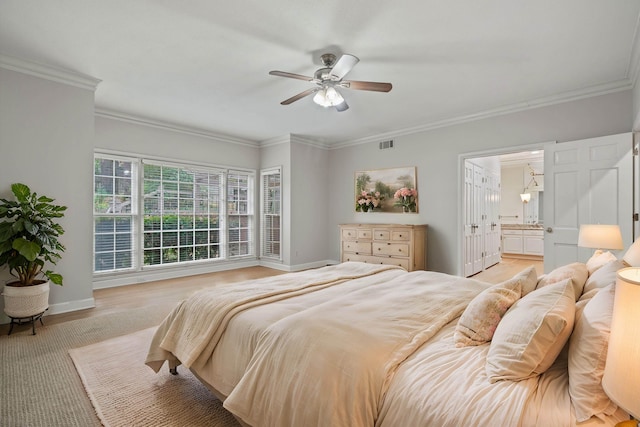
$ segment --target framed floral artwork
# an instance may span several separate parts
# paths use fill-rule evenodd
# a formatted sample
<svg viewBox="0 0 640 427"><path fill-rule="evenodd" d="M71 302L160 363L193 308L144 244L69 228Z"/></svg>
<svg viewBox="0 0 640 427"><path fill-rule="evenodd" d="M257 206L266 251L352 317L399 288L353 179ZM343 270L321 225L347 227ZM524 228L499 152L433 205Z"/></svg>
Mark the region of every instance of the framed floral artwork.
<svg viewBox="0 0 640 427"><path fill-rule="evenodd" d="M355 212L418 213L418 197L416 171L416 167L395 168L360 171L355 172Z"/></svg>

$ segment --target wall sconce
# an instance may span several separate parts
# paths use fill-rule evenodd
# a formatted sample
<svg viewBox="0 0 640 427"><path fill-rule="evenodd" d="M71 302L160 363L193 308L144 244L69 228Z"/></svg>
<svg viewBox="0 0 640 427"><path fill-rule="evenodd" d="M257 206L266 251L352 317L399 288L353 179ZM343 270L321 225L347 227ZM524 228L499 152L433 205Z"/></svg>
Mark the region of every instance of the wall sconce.
<svg viewBox="0 0 640 427"><path fill-rule="evenodd" d="M535 189L536 188L540 186L539 185L534 177L539 176L544 176L544 174L537 174L530 165L531 164L527 164L531 178L529 182L520 195L522 203L528 203L531 199L531 195L529 191L530 186L533 184Z"/></svg>

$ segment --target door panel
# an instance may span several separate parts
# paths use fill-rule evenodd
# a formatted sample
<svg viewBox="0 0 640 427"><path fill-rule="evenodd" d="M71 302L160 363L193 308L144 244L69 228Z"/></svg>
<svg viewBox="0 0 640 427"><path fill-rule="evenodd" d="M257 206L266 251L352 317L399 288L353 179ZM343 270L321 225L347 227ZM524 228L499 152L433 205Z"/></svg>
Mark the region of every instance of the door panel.
<svg viewBox="0 0 640 427"><path fill-rule="evenodd" d="M484 203L484 190L483 169L474 164L473 167L473 223L475 225L475 229L472 234L473 256L473 274L482 271L483 267L483 237L485 228L483 219Z"/></svg>
<svg viewBox="0 0 640 427"><path fill-rule="evenodd" d="M594 250L577 247L578 232L580 224L619 224L626 248L632 243L633 182L632 177L632 137L630 133L584 140L545 145L545 199L544 214L546 231L544 241L545 271L549 272L558 266L577 261L586 261Z"/></svg>

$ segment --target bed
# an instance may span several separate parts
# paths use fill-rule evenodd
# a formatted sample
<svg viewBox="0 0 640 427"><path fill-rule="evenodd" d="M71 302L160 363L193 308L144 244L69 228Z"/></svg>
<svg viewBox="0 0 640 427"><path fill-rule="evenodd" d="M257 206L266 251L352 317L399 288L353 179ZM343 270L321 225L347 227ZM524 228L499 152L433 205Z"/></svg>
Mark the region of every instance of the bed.
<svg viewBox="0 0 640 427"><path fill-rule="evenodd" d="M352 262L202 290L179 304L157 328L145 363L157 372L167 361L171 370L180 364L191 370L244 426L456 426L461 424L527 426L612 425L629 417L605 396L600 384L613 299L615 272L624 265L611 254L599 252L586 264L576 263L561 267L539 278L532 267L497 285L441 273L424 271L407 272L398 267Z"/></svg>

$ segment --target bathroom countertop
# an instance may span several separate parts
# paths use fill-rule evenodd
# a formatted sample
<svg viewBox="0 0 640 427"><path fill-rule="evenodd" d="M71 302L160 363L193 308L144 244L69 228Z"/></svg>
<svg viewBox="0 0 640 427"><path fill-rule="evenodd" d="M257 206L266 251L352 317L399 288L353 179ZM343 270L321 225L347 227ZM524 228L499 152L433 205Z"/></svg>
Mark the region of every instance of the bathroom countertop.
<svg viewBox="0 0 640 427"><path fill-rule="evenodd" d="M539 224L501 224L501 228L504 230L521 230L538 229L542 230L544 228L543 225Z"/></svg>

